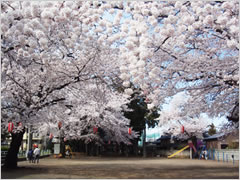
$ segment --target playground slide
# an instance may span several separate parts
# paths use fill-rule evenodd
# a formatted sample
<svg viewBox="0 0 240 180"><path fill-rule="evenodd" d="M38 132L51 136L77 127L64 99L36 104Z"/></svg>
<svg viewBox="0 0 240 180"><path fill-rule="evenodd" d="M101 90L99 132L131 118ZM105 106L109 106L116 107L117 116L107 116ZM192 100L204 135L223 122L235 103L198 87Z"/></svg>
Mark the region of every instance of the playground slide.
<svg viewBox="0 0 240 180"><path fill-rule="evenodd" d="M189 145L186 146L175 153L167 157L170 158L174 157L174 156L188 148L189 148Z"/></svg>

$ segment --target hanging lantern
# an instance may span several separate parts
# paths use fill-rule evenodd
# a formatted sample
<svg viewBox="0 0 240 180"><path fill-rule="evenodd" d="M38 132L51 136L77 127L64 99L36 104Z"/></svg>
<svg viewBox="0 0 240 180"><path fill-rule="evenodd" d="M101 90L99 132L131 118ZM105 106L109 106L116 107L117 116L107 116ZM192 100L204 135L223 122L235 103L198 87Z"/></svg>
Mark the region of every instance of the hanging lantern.
<svg viewBox="0 0 240 180"><path fill-rule="evenodd" d="M98 129L97 127L93 127L93 130L94 134L97 133Z"/></svg>
<svg viewBox="0 0 240 180"><path fill-rule="evenodd" d="M62 122L58 122L58 127L60 130L62 126Z"/></svg>
<svg viewBox="0 0 240 180"><path fill-rule="evenodd" d="M128 134L132 135L131 134L132 132L131 128L128 128Z"/></svg>
<svg viewBox="0 0 240 180"><path fill-rule="evenodd" d="M111 144L111 141L109 139L108 144Z"/></svg>
<svg viewBox="0 0 240 180"><path fill-rule="evenodd" d="M11 122L9 122L8 125L8 132L12 132L13 128L14 128L14 124Z"/></svg>
<svg viewBox="0 0 240 180"><path fill-rule="evenodd" d="M51 132L49 138L50 139L54 138L53 137L53 134Z"/></svg>
<svg viewBox="0 0 240 180"><path fill-rule="evenodd" d="M183 134L185 130L183 125L182 127L181 125L181 133Z"/></svg>

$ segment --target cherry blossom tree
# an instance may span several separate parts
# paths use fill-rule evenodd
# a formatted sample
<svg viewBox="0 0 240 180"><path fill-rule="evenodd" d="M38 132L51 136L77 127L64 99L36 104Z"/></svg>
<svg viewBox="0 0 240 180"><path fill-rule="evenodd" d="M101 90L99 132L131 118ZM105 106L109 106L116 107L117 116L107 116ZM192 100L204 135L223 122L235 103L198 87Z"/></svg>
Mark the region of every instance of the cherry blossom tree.
<svg viewBox="0 0 240 180"><path fill-rule="evenodd" d="M103 143L103 138L102 140L98 133L94 132L94 128L99 128L103 130L105 135L110 140L118 143L122 142L129 143L129 139L135 138L137 134L133 131L131 135L128 134L128 127L130 119L124 118L123 111L132 111L127 108L126 104L129 103L129 96L112 90L104 84L96 84L92 82L82 82L77 85L69 86L66 91L66 101L58 108L52 108L50 112L49 118L46 122L52 123L52 128L56 127L57 122L62 121L62 128L64 132L64 137L67 139L78 139L83 140L87 143L93 141ZM53 131L53 135L58 135L58 130ZM39 116L45 113L43 110ZM47 126L51 128L51 125ZM42 128L48 131L48 129Z"/></svg>
<svg viewBox="0 0 240 180"><path fill-rule="evenodd" d="M203 132L206 130L209 124L208 120L201 114L197 116L192 116L192 113L189 111L185 111L184 108L189 105L189 100L192 98L183 93L179 93L172 98L169 103L169 107L161 111L158 119L159 121L159 125L162 129L163 132L166 132L183 139L188 138L190 138L194 136L201 137ZM181 129L183 125L184 129ZM181 131L183 130L184 132Z"/></svg>
<svg viewBox="0 0 240 180"><path fill-rule="evenodd" d="M239 94L238 57L239 48L238 27L238 19L239 7L237 1L224 2L220 1L208 2L196 1L192 2L188 1L184 2L176 1L178 2L136 2L122 3L122 12L128 14L128 18L121 19L122 23L120 33L124 37L122 34L126 34L124 40L124 46L121 47L121 56L122 66L120 67L121 73L121 77L124 81L124 86L129 86L130 81L145 91L150 101L149 108L163 104L166 97L174 95L180 92L186 91L191 97L185 108L187 111L192 112L193 117L203 112L207 113L211 116L228 115L234 107L238 105ZM117 14L113 23L119 19ZM132 92L132 89L127 89L128 94Z"/></svg>
<svg viewBox="0 0 240 180"><path fill-rule="evenodd" d="M99 31L96 28L96 24L101 27L100 18L103 13L103 9L98 9L97 4L78 2L1 2L2 12L1 16L2 24L2 60L2 111L6 111L7 117L4 122L6 125L9 119L23 123L21 127L16 128L11 132L12 136L19 135L16 140L17 144L10 147L15 151L7 155L7 167L15 167L17 163L17 154L24 132L25 125L30 124L39 124L48 118L49 113L43 114L42 111L46 111L52 106L57 106L66 100L66 87L75 84L93 79L99 79L102 81L116 72L115 70L118 65L116 58L116 51L103 42L104 39L100 39Z"/></svg>

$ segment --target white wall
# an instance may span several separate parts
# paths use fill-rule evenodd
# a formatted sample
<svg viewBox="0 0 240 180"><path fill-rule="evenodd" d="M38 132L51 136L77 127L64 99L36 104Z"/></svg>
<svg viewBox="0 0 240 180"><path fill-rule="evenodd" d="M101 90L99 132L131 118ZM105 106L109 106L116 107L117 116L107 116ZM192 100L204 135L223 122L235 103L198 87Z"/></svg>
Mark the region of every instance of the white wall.
<svg viewBox="0 0 240 180"><path fill-rule="evenodd" d="M219 156L219 160L222 161L223 159L223 154L224 156L224 161L226 161L228 157L228 161L232 161L231 162L233 161L232 156L233 154L234 156L234 160L239 160L239 149L218 149L220 150L215 150L214 156L215 158L213 159L218 160L218 156Z"/></svg>

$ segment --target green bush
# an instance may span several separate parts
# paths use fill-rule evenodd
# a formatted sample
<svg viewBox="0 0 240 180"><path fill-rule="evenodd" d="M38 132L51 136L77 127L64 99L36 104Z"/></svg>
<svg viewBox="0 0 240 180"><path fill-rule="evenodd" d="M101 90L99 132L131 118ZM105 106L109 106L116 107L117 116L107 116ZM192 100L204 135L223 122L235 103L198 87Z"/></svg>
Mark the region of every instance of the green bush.
<svg viewBox="0 0 240 180"><path fill-rule="evenodd" d="M1 151L8 151L9 147L7 146L1 146Z"/></svg>

